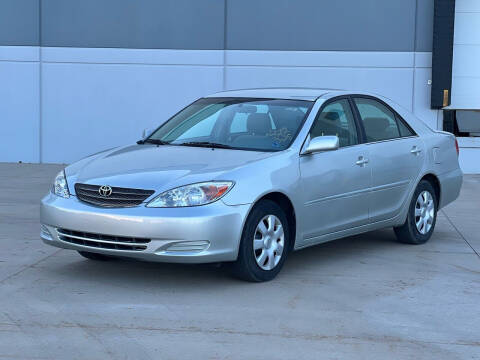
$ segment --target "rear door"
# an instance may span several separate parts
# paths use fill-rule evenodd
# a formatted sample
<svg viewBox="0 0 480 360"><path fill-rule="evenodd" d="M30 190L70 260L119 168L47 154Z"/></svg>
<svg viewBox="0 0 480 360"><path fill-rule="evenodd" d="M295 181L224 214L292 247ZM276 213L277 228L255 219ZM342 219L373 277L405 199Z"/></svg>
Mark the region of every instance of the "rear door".
<svg viewBox="0 0 480 360"><path fill-rule="evenodd" d="M369 149L370 163L372 171L372 187L369 206L370 222L376 222L392 218L399 214L405 201L421 170L425 155L424 144L403 119L386 104L374 97L354 96L353 98L356 109L364 128L366 139L366 145Z"/></svg>

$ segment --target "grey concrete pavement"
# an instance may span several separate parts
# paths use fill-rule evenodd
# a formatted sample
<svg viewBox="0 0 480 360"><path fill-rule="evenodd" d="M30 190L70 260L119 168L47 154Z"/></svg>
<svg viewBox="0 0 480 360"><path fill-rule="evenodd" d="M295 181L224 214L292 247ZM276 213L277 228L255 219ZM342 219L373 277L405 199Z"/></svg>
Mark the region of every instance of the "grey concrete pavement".
<svg viewBox="0 0 480 360"><path fill-rule="evenodd" d="M332 242L291 254L284 269L275 281L254 285L231 279L221 268L150 263L122 260L99 262L85 260L74 252L45 246L39 239L38 204L60 166L52 165L0 164L0 359L339 359L480 359L480 222L480 176L466 176L460 199L440 212L436 230L430 242L419 247L396 243L392 229L388 229Z"/></svg>

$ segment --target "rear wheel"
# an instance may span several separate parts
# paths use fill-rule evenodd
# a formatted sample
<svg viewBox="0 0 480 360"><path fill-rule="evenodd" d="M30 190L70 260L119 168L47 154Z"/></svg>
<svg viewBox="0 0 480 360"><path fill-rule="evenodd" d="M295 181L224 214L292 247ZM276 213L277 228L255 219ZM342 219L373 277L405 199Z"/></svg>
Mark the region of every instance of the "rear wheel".
<svg viewBox="0 0 480 360"><path fill-rule="evenodd" d="M112 259L112 257L111 256L95 253L82 251L78 251L79 254L85 258L90 259L88 260L105 261Z"/></svg>
<svg viewBox="0 0 480 360"><path fill-rule="evenodd" d="M402 226L393 228L399 241L410 244L422 244L428 241L432 235L436 224L438 200L434 189L431 183L423 179L418 185L413 196L409 209L407 218L405 222Z"/></svg>
<svg viewBox="0 0 480 360"><path fill-rule="evenodd" d="M237 261L233 264L232 268L234 275L244 280L255 282L267 281L273 279L280 271L285 261L289 247L290 236L288 222L285 213L276 203L269 200L263 200L255 206L249 215L245 224L240 245L238 257Z"/></svg>

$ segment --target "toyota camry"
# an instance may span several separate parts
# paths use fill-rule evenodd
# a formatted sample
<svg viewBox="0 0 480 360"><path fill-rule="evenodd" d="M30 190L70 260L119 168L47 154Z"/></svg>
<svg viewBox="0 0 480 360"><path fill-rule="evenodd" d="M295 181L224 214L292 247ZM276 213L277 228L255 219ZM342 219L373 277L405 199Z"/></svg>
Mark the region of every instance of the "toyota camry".
<svg viewBox="0 0 480 360"><path fill-rule="evenodd" d="M438 210L458 198L462 180L458 159L458 144L452 134L431 129L409 112L385 97L366 93L331 90L330 89L255 89L222 92L198 99L135 143L92 155L68 166L57 175L50 192L41 200L41 237L45 243L62 248L75 250L88 259L103 260L113 257L128 257L153 261L187 263L227 263L235 275L250 282L271 280L279 273L290 252L327 241L392 226L399 241L409 244L422 244L428 241L434 231Z"/></svg>

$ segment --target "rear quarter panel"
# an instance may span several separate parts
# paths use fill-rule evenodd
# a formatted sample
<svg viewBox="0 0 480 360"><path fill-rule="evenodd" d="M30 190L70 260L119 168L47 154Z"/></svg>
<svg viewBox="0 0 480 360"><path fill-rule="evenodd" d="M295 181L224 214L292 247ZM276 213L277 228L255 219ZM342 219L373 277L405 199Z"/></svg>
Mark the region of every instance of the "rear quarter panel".
<svg viewBox="0 0 480 360"><path fill-rule="evenodd" d="M405 119L413 129L421 138L424 143L426 151L425 162L415 184L411 191L407 204L409 204L417 183L421 178L427 174L432 174L436 176L440 183L441 193L439 207L440 209L457 198L459 194L462 182L463 176L462 172L459 166L458 158L455 147L455 137L451 133L433 130L409 111L391 100L380 96L380 98L397 111L401 117ZM401 218L403 222L406 215L406 208Z"/></svg>
<svg viewBox="0 0 480 360"><path fill-rule="evenodd" d="M428 150L428 160L426 168L426 172L436 175L440 183L440 197L439 208L443 207L456 199L459 195L463 179L463 174L459 166L458 157L455 146L455 137L449 133L441 131L432 131L431 135L424 136L424 141Z"/></svg>

